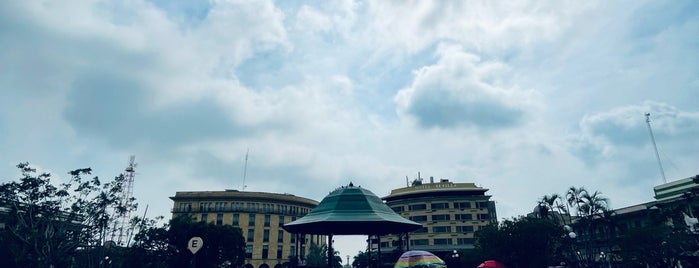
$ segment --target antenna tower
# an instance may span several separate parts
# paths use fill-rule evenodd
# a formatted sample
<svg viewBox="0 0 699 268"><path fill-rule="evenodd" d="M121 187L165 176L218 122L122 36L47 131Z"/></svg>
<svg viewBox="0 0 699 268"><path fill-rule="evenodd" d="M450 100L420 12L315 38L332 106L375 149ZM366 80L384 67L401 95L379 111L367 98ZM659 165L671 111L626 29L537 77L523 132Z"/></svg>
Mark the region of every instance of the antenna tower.
<svg viewBox="0 0 699 268"><path fill-rule="evenodd" d="M244 173L242 187L241 186L243 192L247 186L246 187L245 183L247 168L248 157L249 151L249 147L246 152L245 161L244 169Z"/></svg>
<svg viewBox="0 0 699 268"><path fill-rule="evenodd" d="M658 151L653 132L651 127L650 120L650 113L646 113L645 116L646 117L646 121L649 131L651 139L654 149L659 168L663 181L663 183L667 183L666 177L664 171Z"/></svg>
<svg viewBox="0 0 699 268"><path fill-rule="evenodd" d="M126 208L126 212L118 212L116 207L114 213L116 218L112 234L111 240L119 246L129 246L123 243L130 239L133 228L130 227L130 216L132 201L134 177L135 177L135 168L137 165L135 162L135 157L133 154L129 159L129 164L125 170L125 179L120 198L120 208Z"/></svg>

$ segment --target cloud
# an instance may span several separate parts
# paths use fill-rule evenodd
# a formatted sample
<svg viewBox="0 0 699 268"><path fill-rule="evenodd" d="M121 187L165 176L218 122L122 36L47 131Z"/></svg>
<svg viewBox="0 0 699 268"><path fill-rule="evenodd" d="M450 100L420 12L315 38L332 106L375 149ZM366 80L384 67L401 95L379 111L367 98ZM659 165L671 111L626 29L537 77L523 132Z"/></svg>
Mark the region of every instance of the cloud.
<svg viewBox="0 0 699 268"><path fill-rule="evenodd" d="M158 148L218 138L250 135L249 129L235 123L215 101L208 99L178 103L172 103L167 106L153 107L153 91L146 88L138 81L108 73L87 73L77 79L67 97L68 101L64 113L67 122L74 128L77 133L95 138L104 138L109 143L116 147L128 148L135 145L144 146L154 145Z"/></svg>
<svg viewBox="0 0 699 268"><path fill-rule="evenodd" d="M637 105L622 106L583 117L580 122L580 135L570 139L569 147L571 153L584 162L588 168L602 172L612 181L606 182L621 185L628 183L640 183L649 187L659 184L662 180L648 128L644 118L644 113L650 113L652 127L660 157L660 163L663 167L665 178L671 180L679 179L693 174L696 160L692 160L695 153L693 149L699 147L699 142L696 138L699 134L699 112L693 111L683 111L669 104L647 101Z"/></svg>
<svg viewBox="0 0 699 268"><path fill-rule="evenodd" d="M486 130L494 130L514 127L520 124L535 101L533 93L520 90L516 88L507 88L499 82L500 74L506 71L506 66L498 62L483 62L476 56L462 51L459 47L451 46L442 46L439 51L439 61L433 65L424 67L416 71L411 85L407 88L401 89L395 96L399 114L413 118L417 120L418 125L425 128L448 128L473 127Z"/></svg>

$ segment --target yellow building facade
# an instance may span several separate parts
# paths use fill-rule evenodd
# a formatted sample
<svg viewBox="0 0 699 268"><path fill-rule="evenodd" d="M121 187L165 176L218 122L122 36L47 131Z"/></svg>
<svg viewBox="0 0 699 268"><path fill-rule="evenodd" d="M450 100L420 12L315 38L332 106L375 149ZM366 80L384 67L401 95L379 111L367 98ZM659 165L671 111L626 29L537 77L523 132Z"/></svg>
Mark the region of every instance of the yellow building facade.
<svg viewBox="0 0 699 268"><path fill-rule="evenodd" d="M403 217L422 224L424 228L411 232L405 238L395 235L381 236L381 252L390 252L398 248L416 250L426 250L444 256L448 255L454 251L473 248L474 233L482 227L496 223L497 216L494 201L490 200L491 196L485 194L488 189L477 186L473 183L454 183L445 179L435 182L431 178L429 183L416 182L411 186L392 190L390 195L382 198L388 206Z"/></svg>
<svg viewBox="0 0 699 268"><path fill-rule="evenodd" d="M320 245L326 244L325 236L311 235L294 235L283 230L281 226L302 217L318 205L317 201L288 194L283 194L260 192L249 192L233 190L211 191L176 192L175 196L169 198L174 201L172 213L173 218L180 215L191 215L196 220L222 225L231 225L240 228L246 242L246 256L244 268L277 268L286 267L295 256L305 256L309 250L311 242Z"/></svg>

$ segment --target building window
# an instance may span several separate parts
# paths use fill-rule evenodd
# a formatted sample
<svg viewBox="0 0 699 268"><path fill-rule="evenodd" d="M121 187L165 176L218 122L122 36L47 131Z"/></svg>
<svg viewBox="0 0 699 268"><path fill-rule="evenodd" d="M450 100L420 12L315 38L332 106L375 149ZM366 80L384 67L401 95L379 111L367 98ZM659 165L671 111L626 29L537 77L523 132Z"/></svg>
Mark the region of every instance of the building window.
<svg viewBox="0 0 699 268"><path fill-rule="evenodd" d="M224 202L215 202L214 207L215 210L218 211L224 211L226 206L226 203Z"/></svg>
<svg viewBox="0 0 699 268"><path fill-rule="evenodd" d="M179 212L187 212L191 211L191 203L180 203L179 206Z"/></svg>
<svg viewBox="0 0 699 268"><path fill-rule="evenodd" d="M474 242L474 238L457 238L457 243L458 245L473 244Z"/></svg>
<svg viewBox="0 0 699 268"><path fill-rule="evenodd" d="M208 214L206 213L202 213L201 216L201 222L207 222L208 220Z"/></svg>
<svg viewBox="0 0 699 268"><path fill-rule="evenodd" d="M471 208L471 202L455 202L454 204L454 208L462 209L466 209Z"/></svg>
<svg viewBox="0 0 699 268"><path fill-rule="evenodd" d="M490 215L488 214L477 214L479 220L486 220L490 219Z"/></svg>
<svg viewBox="0 0 699 268"><path fill-rule="evenodd" d="M296 247L292 245L290 248L290 255L291 257L296 256Z"/></svg>
<svg viewBox="0 0 699 268"><path fill-rule="evenodd" d="M280 245L277 246L276 258L278 259L282 259L283 257L283 247Z"/></svg>
<svg viewBox="0 0 699 268"><path fill-rule="evenodd" d="M201 202L200 201L199 206L200 211L204 212L212 210L211 209L211 203L209 202Z"/></svg>
<svg viewBox="0 0 699 268"><path fill-rule="evenodd" d="M395 211L393 212L399 213L404 211L404 206L395 206L390 208Z"/></svg>
<svg viewBox="0 0 699 268"><path fill-rule="evenodd" d="M283 230L278 230L278 234L277 241L279 243L283 243L284 234Z"/></svg>
<svg viewBox="0 0 699 268"><path fill-rule="evenodd" d="M472 214L455 214L455 220L459 220L463 221L467 220L471 220L473 219Z"/></svg>
<svg viewBox="0 0 699 268"><path fill-rule="evenodd" d="M426 204L413 204L415 205L410 205L409 207L411 211L424 210L426 210Z"/></svg>
<svg viewBox="0 0 699 268"><path fill-rule="evenodd" d="M434 239L434 245L451 245L452 243L452 239L450 238L441 238L439 239Z"/></svg>
<svg viewBox="0 0 699 268"><path fill-rule="evenodd" d="M436 227L432 227L434 233L450 233L451 231L451 226L434 226Z"/></svg>
<svg viewBox="0 0 699 268"><path fill-rule="evenodd" d="M380 245L381 248L385 248L389 247L389 242L381 242Z"/></svg>
<svg viewBox="0 0 699 268"><path fill-rule="evenodd" d="M431 205L431 209L435 210L440 209L448 209L449 207L449 203L445 203L447 202L443 203L432 203Z"/></svg>
<svg viewBox="0 0 699 268"><path fill-rule="evenodd" d="M269 242L269 232L270 234L269 230L264 230L263 233L263 242Z"/></svg>
<svg viewBox="0 0 699 268"><path fill-rule="evenodd" d="M233 214L232 223L233 226L237 226L239 225L239 221L240 215L236 213L237 214Z"/></svg>
<svg viewBox="0 0 699 268"><path fill-rule="evenodd" d="M254 229L248 229L247 242L253 242L254 240Z"/></svg>
<svg viewBox="0 0 699 268"><path fill-rule="evenodd" d="M253 245L246 245L245 254L246 258L251 259L252 257L253 249Z"/></svg>
<svg viewBox="0 0 699 268"><path fill-rule="evenodd" d="M408 218L412 221L419 222L426 222L427 220L427 216L425 215L421 215L423 216L411 216Z"/></svg>
<svg viewBox="0 0 699 268"><path fill-rule="evenodd" d="M422 233L426 233L428 232L428 228L427 227L423 227L421 228L416 230L411 233L415 234Z"/></svg>
<svg viewBox="0 0 699 268"><path fill-rule="evenodd" d="M428 239L414 239L409 241L411 246L415 246L428 245L429 243Z"/></svg>
<svg viewBox="0 0 699 268"><path fill-rule="evenodd" d="M280 227L284 225L285 221L285 217L280 215L279 218L279 224L278 226Z"/></svg>
<svg viewBox="0 0 699 268"><path fill-rule="evenodd" d="M262 257L263 259L267 259L268 257L269 250L268 245L263 245L262 253Z"/></svg>
<svg viewBox="0 0 699 268"><path fill-rule="evenodd" d="M292 234L291 237L291 243L296 243L296 237L299 235L297 234Z"/></svg>
<svg viewBox="0 0 699 268"><path fill-rule="evenodd" d="M442 214L440 215L432 215L432 221L449 221L450 219L450 215L448 214Z"/></svg>
<svg viewBox="0 0 699 268"><path fill-rule="evenodd" d="M270 225L270 223L271 215L265 215L264 221L264 225L265 227L269 227Z"/></svg>
<svg viewBox="0 0 699 268"><path fill-rule="evenodd" d="M216 221L216 225L222 225L223 223L223 215L222 213L218 213L217 216Z"/></svg>
<svg viewBox="0 0 699 268"><path fill-rule="evenodd" d="M474 227L472 226L456 226L456 232L461 233L473 233L474 231Z"/></svg>
<svg viewBox="0 0 699 268"><path fill-rule="evenodd" d="M477 208L488 208L488 203L490 202L486 201L481 201L483 202L477 202Z"/></svg>
<svg viewBox="0 0 699 268"><path fill-rule="evenodd" d="M255 214L251 213L248 216L248 226L255 226Z"/></svg>

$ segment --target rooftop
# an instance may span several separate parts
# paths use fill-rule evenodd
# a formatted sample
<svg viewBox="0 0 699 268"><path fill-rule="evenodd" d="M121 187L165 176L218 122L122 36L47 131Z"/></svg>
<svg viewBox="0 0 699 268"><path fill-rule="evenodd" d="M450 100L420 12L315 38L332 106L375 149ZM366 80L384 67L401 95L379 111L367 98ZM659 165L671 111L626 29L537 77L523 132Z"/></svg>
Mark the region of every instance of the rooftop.
<svg viewBox="0 0 699 268"><path fill-rule="evenodd" d="M476 183L457 183L451 182L447 179L442 179L438 182L422 183L420 180L413 183L415 185L396 189L391 191L390 195L383 198L385 200L390 200L403 197L425 194L435 195L436 194L453 194L478 195L484 195L489 189L476 186ZM432 177L430 181L433 181Z"/></svg>
<svg viewBox="0 0 699 268"><path fill-rule="evenodd" d="M268 201L277 202L281 201L288 202L292 202L315 206L319 202L314 200L285 193L255 192L250 192L234 190L227 190L223 191L194 191L176 192L175 196L169 198L174 201L195 200L229 200L233 199L238 200L249 200Z"/></svg>

